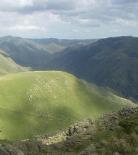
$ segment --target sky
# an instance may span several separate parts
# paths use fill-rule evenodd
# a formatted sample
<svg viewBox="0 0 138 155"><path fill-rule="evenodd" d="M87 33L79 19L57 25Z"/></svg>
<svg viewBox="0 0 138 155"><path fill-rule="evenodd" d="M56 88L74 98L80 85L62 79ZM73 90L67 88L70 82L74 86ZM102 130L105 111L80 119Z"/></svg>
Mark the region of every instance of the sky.
<svg viewBox="0 0 138 155"><path fill-rule="evenodd" d="M16 36L31 38L53 38L84 39L88 39L108 37L117 36L138 36L138 0L0 0L0 36L5 36L9 35Z"/></svg>

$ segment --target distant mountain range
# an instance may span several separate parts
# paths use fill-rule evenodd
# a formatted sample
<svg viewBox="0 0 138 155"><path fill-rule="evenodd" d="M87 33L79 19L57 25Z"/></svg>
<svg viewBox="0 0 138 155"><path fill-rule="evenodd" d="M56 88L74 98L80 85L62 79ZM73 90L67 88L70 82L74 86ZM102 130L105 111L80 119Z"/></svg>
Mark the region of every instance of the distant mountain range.
<svg viewBox="0 0 138 155"><path fill-rule="evenodd" d="M7 36L9 37L4 37L0 38L0 48L6 52L16 63L26 67L30 67L34 70L61 70L69 72L77 76L78 77L90 82L94 83L100 86L108 87L114 90L119 93L119 94L129 98L138 99L138 37L120 37L110 38L95 40L70 40L48 39L27 39L16 37L11 37Z"/></svg>
<svg viewBox="0 0 138 155"><path fill-rule="evenodd" d="M64 70L76 75L77 76L90 82L92 82L98 85L111 88L116 91L125 96L126 97L132 97L136 99L138 99L138 38L134 37L118 37L116 38L110 38L98 40L98 41L88 45L74 48L69 48L64 51L64 52L56 54L55 57L52 62L48 64L53 65L49 67L52 69Z"/></svg>
<svg viewBox="0 0 138 155"><path fill-rule="evenodd" d="M47 61L50 60L54 53L60 52L64 50L68 47L70 47L82 45L86 45L92 42L97 41L95 40L68 40L62 39L64 40L56 39L28 39L17 37L8 36L0 38L0 48L3 50L17 63L24 66L29 67L27 66L37 69L45 69L45 66L47 66Z"/></svg>

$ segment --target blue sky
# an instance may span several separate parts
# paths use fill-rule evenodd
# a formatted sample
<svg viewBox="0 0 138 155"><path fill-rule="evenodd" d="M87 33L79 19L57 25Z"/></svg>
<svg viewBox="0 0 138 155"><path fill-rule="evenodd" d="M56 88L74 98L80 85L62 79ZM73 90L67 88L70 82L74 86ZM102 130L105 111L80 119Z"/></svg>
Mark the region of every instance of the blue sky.
<svg viewBox="0 0 138 155"><path fill-rule="evenodd" d="M138 36L138 0L1 0L0 5L0 36L10 35L17 36L33 38L45 38L49 37L60 38L79 38L83 39L88 38L99 38L115 36L124 36L129 35L134 36Z"/></svg>

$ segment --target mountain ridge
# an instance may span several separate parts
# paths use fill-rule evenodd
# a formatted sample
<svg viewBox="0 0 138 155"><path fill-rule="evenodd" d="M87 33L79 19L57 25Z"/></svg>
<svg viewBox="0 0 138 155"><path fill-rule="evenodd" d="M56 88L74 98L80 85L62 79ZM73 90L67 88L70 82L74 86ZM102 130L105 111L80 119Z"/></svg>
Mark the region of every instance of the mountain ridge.
<svg viewBox="0 0 138 155"><path fill-rule="evenodd" d="M137 101L138 97L138 81L137 83L138 75L138 67L137 69L138 63L138 37L126 36L122 36L118 37L113 37L101 39L94 41L88 40L90 41L85 40L81 41L80 45L80 40L74 41L74 40L42 39L37 39L33 42L30 40L20 38L15 38L15 42L13 37L10 38L11 41L7 43L8 42L3 41L3 38L0 39L0 47L4 49L8 54L16 63L27 67L31 67L34 70L60 70L68 72L72 74L89 82L95 83L97 85L105 87L109 87L121 95L127 98L131 98ZM67 46L64 44L69 44L71 45L65 48L61 45ZM60 44L54 44L53 40L58 43ZM55 49L60 51L54 51ZM47 51L50 50L51 52Z"/></svg>
<svg viewBox="0 0 138 155"><path fill-rule="evenodd" d="M138 77L138 67L137 69L138 63L138 37L118 37L116 38L108 38L99 40L89 45L83 46L77 48L67 49L63 52L59 54L57 54L51 63L48 64L52 65L49 67L52 68L64 70L76 75L77 76L88 81L96 84L102 86L108 87L113 89L126 97L132 97L137 100L138 94L137 95L138 89L138 85L137 81Z"/></svg>

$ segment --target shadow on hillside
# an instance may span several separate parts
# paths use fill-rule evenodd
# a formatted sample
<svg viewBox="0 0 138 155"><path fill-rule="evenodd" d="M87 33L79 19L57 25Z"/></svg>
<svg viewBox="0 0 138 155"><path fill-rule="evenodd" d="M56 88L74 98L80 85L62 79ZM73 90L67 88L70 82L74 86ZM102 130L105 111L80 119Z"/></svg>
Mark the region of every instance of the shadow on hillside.
<svg viewBox="0 0 138 155"><path fill-rule="evenodd" d="M34 113L35 110L34 107L26 102L25 104L21 105L21 107L13 110L9 109L1 109L0 112L0 116L6 127L3 129L1 129L1 133L0 133L4 138L13 140L30 138L36 135L43 134L48 134L52 132L54 132L58 130L66 127L72 123L73 123L73 120L76 120L76 116L74 114L71 109L69 109L62 107L58 107L54 109L52 109L52 113L40 114L42 113Z"/></svg>

